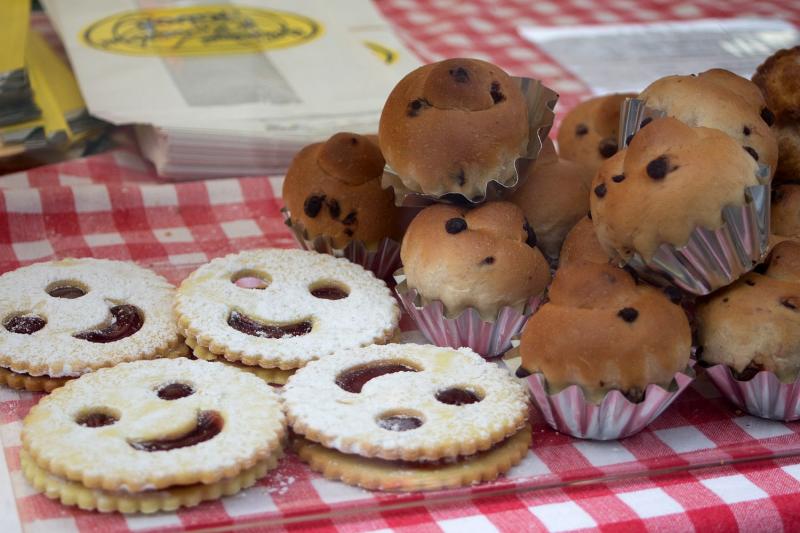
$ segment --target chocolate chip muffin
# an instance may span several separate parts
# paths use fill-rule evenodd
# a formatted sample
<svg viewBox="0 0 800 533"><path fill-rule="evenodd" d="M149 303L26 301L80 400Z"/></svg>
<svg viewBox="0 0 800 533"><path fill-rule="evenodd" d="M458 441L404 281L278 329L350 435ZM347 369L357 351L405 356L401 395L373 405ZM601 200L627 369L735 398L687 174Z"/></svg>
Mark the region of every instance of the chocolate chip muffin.
<svg viewBox="0 0 800 533"><path fill-rule="evenodd" d="M725 206L745 204L745 188L759 184L757 163L734 139L716 129L689 126L673 118L659 118L638 132L627 149L618 153L603 164L594 179L591 196L591 211L599 242L618 263L628 262L636 253L648 263L660 245L666 243L678 247L685 245L694 229L700 227L713 230L723 226L722 211Z"/></svg>
<svg viewBox="0 0 800 533"><path fill-rule="evenodd" d="M773 188L772 194L771 217L771 230L774 235L794 239L800 241L800 184L790 183L782 183Z"/></svg>
<svg viewBox="0 0 800 533"><path fill-rule="evenodd" d="M447 193L460 193L469 198L484 196L488 182L495 180L506 185L515 179L515 160L526 153L529 135L527 107L518 84L498 66L475 59L450 59L418 68L402 79L390 94L381 115L379 129L380 147L388 163L408 190L438 196Z"/></svg>
<svg viewBox="0 0 800 533"><path fill-rule="evenodd" d="M382 189L381 183L384 161L374 137L342 132L334 135L325 142L312 144L303 148L294 159L287 173L283 186L283 198L290 213L292 223L300 223L305 229L310 239L322 235L330 237L335 247L344 247L352 240L362 240L369 247L374 246L386 236L400 241L399 210L395 207L392 192Z"/></svg>
<svg viewBox="0 0 800 533"><path fill-rule="evenodd" d="M587 166L557 157L552 141L548 139L535 163L530 166L525 181L509 199L523 210L528 221L537 236L538 246L547 256L553 259L557 258L563 241L567 233L589 210L589 191L594 172Z"/></svg>
<svg viewBox="0 0 800 533"><path fill-rule="evenodd" d="M781 50L769 57L757 70L752 81L761 89L769 109L775 114L775 124L773 129L778 140L778 161L775 180L800 180L800 45L793 48Z"/></svg>
<svg viewBox="0 0 800 533"><path fill-rule="evenodd" d="M425 208L411 223L403 239L401 253L408 287L417 290L425 303L436 300L442 301L448 317L458 316L466 307L476 308L485 320L494 320L502 307L509 306L522 311L530 298L542 292L550 280L548 264L536 246L535 237L519 208L510 202L488 202L471 210L454 206L439 204Z"/></svg>
<svg viewBox="0 0 800 533"><path fill-rule="evenodd" d="M736 282L700 302L697 309L697 322L699 342L702 347L701 358L707 363L728 365L739 380L747 380L763 369L772 372L783 382L794 381L800 373L800 242L784 241L775 246L761 272L751 272Z"/></svg>
<svg viewBox="0 0 800 533"><path fill-rule="evenodd" d="M559 266L578 261L586 261L604 264L610 262L610 258L598 241L593 222L589 215L586 215L569 231L562 245L559 257Z"/></svg>
<svg viewBox="0 0 800 533"><path fill-rule="evenodd" d="M618 149L618 135L620 119L620 108L623 100L636 95L627 94L613 94L592 98L581 103L570 111L564 118L559 130L557 140L561 157L584 165L590 168L594 173L604 161L614 155Z"/></svg>
<svg viewBox="0 0 800 533"><path fill-rule="evenodd" d="M633 401L641 400L648 385L655 384L667 388L677 372L684 370L689 362L691 343L691 333L688 319L680 306L673 303L660 291L648 285L639 284L626 271L608 264L575 261L562 266L557 272L548 293L549 299L528 321L521 337L520 352L523 370L529 373L541 372L547 381L549 394L554 394L571 385L581 386L589 402L599 403L608 392L619 389Z"/></svg>
<svg viewBox="0 0 800 533"><path fill-rule="evenodd" d="M697 75L683 76L668 76L655 81L638 96L648 106L677 119L692 127L700 126L721 130L735 140L754 160L770 166L772 174L776 171L778 156L778 144L774 133L770 128L774 123L775 117L755 84L731 72L721 69L713 69Z"/></svg>

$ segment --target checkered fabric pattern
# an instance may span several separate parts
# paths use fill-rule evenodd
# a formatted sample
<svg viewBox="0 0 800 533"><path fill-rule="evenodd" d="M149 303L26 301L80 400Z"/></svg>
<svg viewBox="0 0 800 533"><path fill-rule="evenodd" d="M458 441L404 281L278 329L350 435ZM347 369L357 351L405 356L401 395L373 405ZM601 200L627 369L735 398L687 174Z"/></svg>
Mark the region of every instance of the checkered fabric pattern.
<svg viewBox="0 0 800 533"><path fill-rule="evenodd" d="M191 509L148 516L99 515L61 506L34 492L21 477L19 459L21 421L39 396L0 389L0 433L19 518L26 531L95 531L192 530L238 526L321 531L568 531L592 528L635 530L795 530L800 528L800 465L786 456L800 452L800 423L784 424L752 418L734 409L702 378L643 433L620 442L596 443L576 440L551 431L534 412L534 446L524 460L501 480L477 487L428 494L398 495L372 493L320 478L290 454L264 481L239 495ZM247 248L295 246L279 215L281 178L264 177L173 183L160 182L135 150L123 149L97 156L0 177L0 272L53 257L90 256L133 260L179 282L189 272L211 258ZM800 2L789 2L630 0L511 1L387 0L377 3L409 45L428 61L450 56L482 57L516 74L540 78L561 93L560 113L588 94L587 89L552 60L516 35L516 25L634 22L719 16L780 16L800 24ZM584 480L599 481L589 486L562 486ZM695 467L733 463L722 467L699 469ZM760 458L766 461L737 463Z"/></svg>

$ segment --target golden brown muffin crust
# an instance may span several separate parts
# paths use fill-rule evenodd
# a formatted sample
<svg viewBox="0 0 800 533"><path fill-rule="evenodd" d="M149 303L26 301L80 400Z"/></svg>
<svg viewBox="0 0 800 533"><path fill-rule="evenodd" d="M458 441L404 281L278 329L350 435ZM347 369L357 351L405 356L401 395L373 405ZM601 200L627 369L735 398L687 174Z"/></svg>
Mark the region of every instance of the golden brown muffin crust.
<svg viewBox="0 0 800 533"><path fill-rule="evenodd" d="M297 154L288 170L283 186L283 198L294 222L302 223L311 238L321 235L329 236L336 247L342 247L352 240L361 240L369 245L375 245L385 237L399 240L398 211L394 204L393 193L380 187L384 161L376 142L376 137L343 132L334 135L324 143L317 143L305 147Z"/></svg>
<svg viewBox="0 0 800 533"><path fill-rule="evenodd" d="M660 291L647 285L640 285L625 271L612 265L576 261L560 267L549 290L549 301L538 310L527 323L522 335L520 349L523 367L530 372L542 372L547 381L549 390L552 394L574 384L582 388L590 401L598 402L608 391L617 390L639 397L651 382L667 388L676 373L685 369L689 361L691 342L691 333L688 319L680 306L673 303Z"/></svg>
<svg viewBox="0 0 800 533"><path fill-rule="evenodd" d="M522 311L529 299L543 291L550 280L549 266L540 251L526 242L529 238L523 213L516 205L508 202L488 202L471 210L450 205L438 204L426 208L412 221L403 240L401 254L408 286L417 289L424 301L441 300L449 317L455 316L468 307L475 307L486 320L493 320L503 306L512 306Z"/></svg>

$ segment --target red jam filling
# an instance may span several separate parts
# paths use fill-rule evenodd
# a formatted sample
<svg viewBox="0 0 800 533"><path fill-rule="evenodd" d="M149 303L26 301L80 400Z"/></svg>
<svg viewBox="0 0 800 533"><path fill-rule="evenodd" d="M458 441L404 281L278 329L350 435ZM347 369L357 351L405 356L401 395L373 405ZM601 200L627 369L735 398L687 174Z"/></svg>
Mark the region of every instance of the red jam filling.
<svg viewBox="0 0 800 533"><path fill-rule="evenodd" d="M230 315L227 322L229 326L239 331L248 335L266 338L279 339L288 336L299 336L307 334L312 331L312 323L308 321L302 321L297 323L281 325L265 324L254 320L234 310Z"/></svg>

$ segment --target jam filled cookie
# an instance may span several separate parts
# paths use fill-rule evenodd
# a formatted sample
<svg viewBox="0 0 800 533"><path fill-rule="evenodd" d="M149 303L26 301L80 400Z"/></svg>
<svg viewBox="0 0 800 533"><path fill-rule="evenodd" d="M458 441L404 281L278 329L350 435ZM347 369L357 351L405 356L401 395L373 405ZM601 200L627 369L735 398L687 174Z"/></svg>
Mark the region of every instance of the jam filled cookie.
<svg viewBox="0 0 800 533"><path fill-rule="evenodd" d="M23 423L21 459L24 473L35 487L64 503L101 511L152 512L196 504L201 501L233 493L252 484L278 462L286 430L278 396L258 378L223 364L179 358L126 363L90 374L69 382L33 407Z"/></svg>
<svg viewBox="0 0 800 533"><path fill-rule="evenodd" d="M293 375L284 389L284 403L293 432L303 437L294 445L300 456L327 476L366 487L387 490L429 490L492 479L518 462L526 453L530 440L530 429L527 424L528 402L523 387L503 369L485 361L467 348L456 350L425 345L392 344L343 351L310 364Z"/></svg>
<svg viewBox="0 0 800 533"><path fill-rule="evenodd" d="M94 370L127 361L188 354L188 350L178 332L172 310L174 287L161 277L132 263L86 258L32 264L0 276L0 382L12 387L38 391L49 391L70 379Z"/></svg>
<svg viewBox="0 0 800 533"><path fill-rule="evenodd" d="M194 347L196 356L203 358L222 358L245 365L289 370L301 367L310 361L341 349L385 342L392 337L399 321L399 309L388 288L370 272L346 260L329 255L297 250L263 249L243 252L216 259L198 269L186 278L178 290L176 308L180 328L184 331L189 345Z"/></svg>

